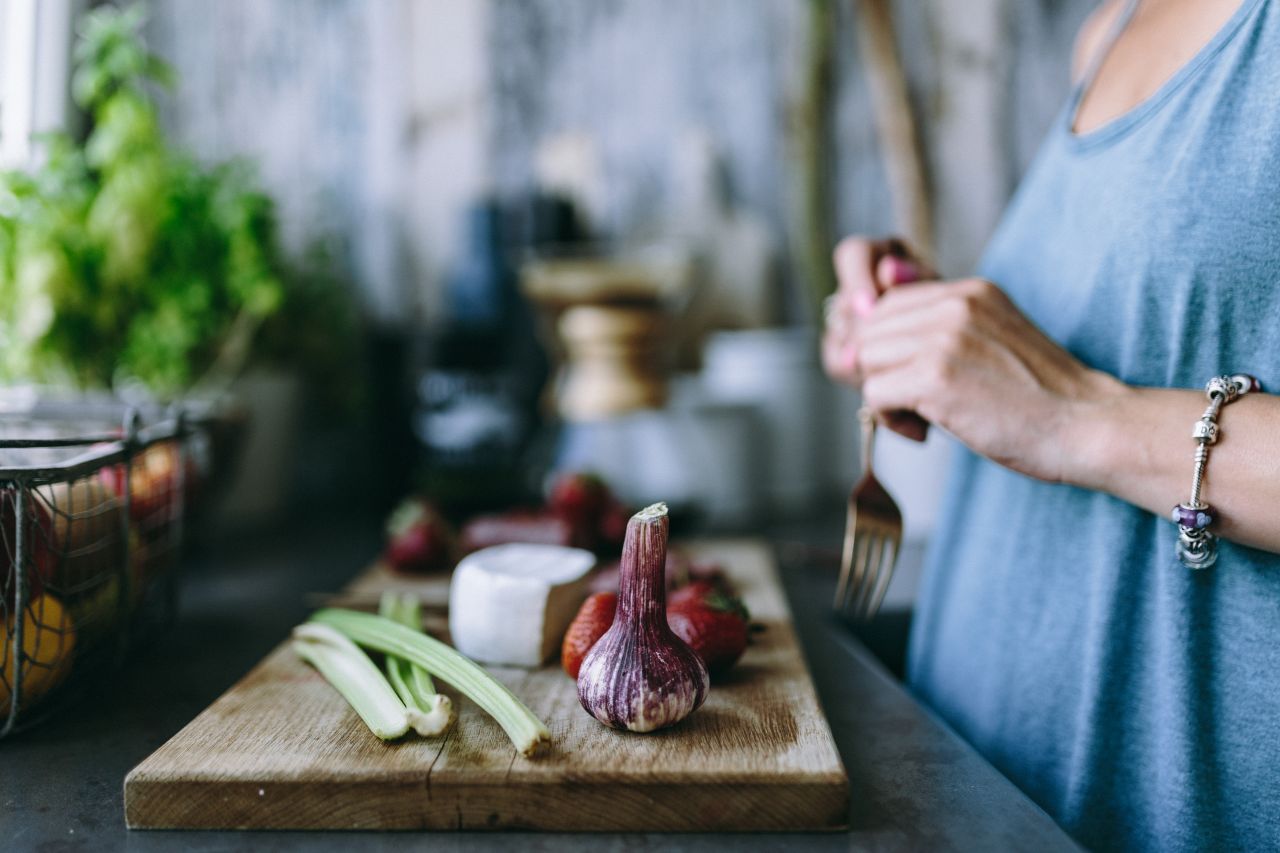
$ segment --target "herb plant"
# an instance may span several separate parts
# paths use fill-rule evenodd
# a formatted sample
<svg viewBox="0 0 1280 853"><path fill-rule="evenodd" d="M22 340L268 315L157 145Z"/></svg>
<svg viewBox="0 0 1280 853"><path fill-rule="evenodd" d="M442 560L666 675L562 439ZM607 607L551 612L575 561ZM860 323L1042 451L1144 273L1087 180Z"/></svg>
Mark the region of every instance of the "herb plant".
<svg viewBox="0 0 1280 853"><path fill-rule="evenodd" d="M33 170L0 173L0 313L0 380L69 383L85 388L141 384L158 397L173 397L194 387L232 378L245 363L256 328L280 307L285 295L272 201L258 189L248 168L236 162L206 168L168 143L151 94L172 81L168 66L146 50L141 38L142 8L123 10L103 6L85 17L75 51L74 98L88 116L90 129L82 144L65 133L46 136L44 162Z"/></svg>

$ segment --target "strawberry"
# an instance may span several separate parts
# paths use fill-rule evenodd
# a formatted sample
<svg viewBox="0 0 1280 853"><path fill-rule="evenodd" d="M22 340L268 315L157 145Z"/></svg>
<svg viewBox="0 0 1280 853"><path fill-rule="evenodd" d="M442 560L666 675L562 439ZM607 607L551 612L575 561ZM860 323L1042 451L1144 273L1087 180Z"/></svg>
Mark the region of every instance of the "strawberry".
<svg viewBox="0 0 1280 853"><path fill-rule="evenodd" d="M668 609L694 604L701 604L706 598L719 592L718 588L709 580L697 580L673 590L669 594L667 600Z"/></svg>
<svg viewBox="0 0 1280 853"><path fill-rule="evenodd" d="M560 474L552 485L548 500L548 507L554 512L564 517L576 520L597 520L606 504L611 498L608 488L600 477L592 473L577 472Z"/></svg>
<svg viewBox="0 0 1280 853"><path fill-rule="evenodd" d="M713 575L704 575L685 585L671 591L668 596L668 608L698 604L707 605L715 609L728 610L738 613L744 620L749 620L749 613L741 600L735 593L722 573L718 572Z"/></svg>
<svg viewBox="0 0 1280 853"><path fill-rule="evenodd" d="M669 596L667 617L670 628L700 656L711 672L722 672L734 664L746 649L748 635L748 614L741 600L726 593L709 581L699 581L676 590ZM561 662L566 673L575 679L587 653L612 625L617 606L617 592L597 592L587 598L567 631L563 641Z"/></svg>
<svg viewBox="0 0 1280 853"><path fill-rule="evenodd" d="M449 568L452 563L455 537L451 528L430 503L420 497L410 497L401 503L389 518L386 527L387 540L384 559L393 570L402 573L425 573Z"/></svg>
<svg viewBox="0 0 1280 853"><path fill-rule="evenodd" d="M573 531L574 544L593 550L599 538L602 517L606 509L614 500L605 482L597 475L590 473L567 473L559 475L551 487L547 505L551 513L565 520ZM625 520L622 527L625 533Z"/></svg>
<svg viewBox="0 0 1280 853"><path fill-rule="evenodd" d="M735 663L744 652L748 641L748 614L742 601L717 589L710 582L700 581L685 587L672 594L668 607L668 623L674 633L688 644L701 657L711 674L722 672Z"/></svg>
<svg viewBox="0 0 1280 853"><path fill-rule="evenodd" d="M589 651L612 625L617 607L617 594L613 592L601 592L589 596L583 604L570 626L563 640L561 661L564 671L571 677L576 679L583 661Z"/></svg>

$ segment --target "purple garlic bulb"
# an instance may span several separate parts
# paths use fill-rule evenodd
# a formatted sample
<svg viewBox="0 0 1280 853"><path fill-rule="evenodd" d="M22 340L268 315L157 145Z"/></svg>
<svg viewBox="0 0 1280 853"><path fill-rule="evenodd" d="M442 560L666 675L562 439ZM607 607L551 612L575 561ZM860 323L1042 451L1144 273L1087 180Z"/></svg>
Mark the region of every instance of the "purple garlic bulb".
<svg viewBox="0 0 1280 853"><path fill-rule="evenodd" d="M584 709L599 721L611 727L639 732L649 732L676 724L703 704L709 688L708 672L696 653L670 630L666 616L665 591L665 567L669 525L667 505L659 502L636 513L628 522L621 561L618 606L613 624L593 647L582 663L577 682L579 697Z"/></svg>

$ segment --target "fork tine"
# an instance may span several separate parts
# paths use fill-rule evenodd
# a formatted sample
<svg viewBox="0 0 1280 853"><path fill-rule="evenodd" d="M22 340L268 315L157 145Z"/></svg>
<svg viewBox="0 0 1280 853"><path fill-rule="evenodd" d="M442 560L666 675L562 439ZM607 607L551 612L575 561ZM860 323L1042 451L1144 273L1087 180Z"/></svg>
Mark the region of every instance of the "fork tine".
<svg viewBox="0 0 1280 853"><path fill-rule="evenodd" d="M864 470L861 478L854 487L848 501L845 534L841 552L840 574L836 586L834 604L838 612L858 620L869 619L878 611L889 587L900 551L902 528L901 512L893 499L875 478L873 471L873 454L876 423L873 413L865 408L858 413L862 429Z"/></svg>
<svg viewBox="0 0 1280 853"><path fill-rule="evenodd" d="M876 615L891 584L899 551L899 543L897 539L887 538L886 545L882 558L882 565L880 573L882 580L878 579L878 583L869 596L869 606L865 612L863 618L870 619Z"/></svg>
<svg viewBox="0 0 1280 853"><path fill-rule="evenodd" d="M846 613L859 594L865 577L867 562L866 558L869 545L869 538L864 534L858 535L856 529L853 537L854 545L854 555L851 573L851 580L840 603L840 609Z"/></svg>
<svg viewBox="0 0 1280 853"><path fill-rule="evenodd" d="M853 604L853 615L857 618L862 618L866 605L878 582L881 568L881 561L885 540L883 536L878 534L868 536L869 545L865 559L865 566L863 580L857 591Z"/></svg>
<svg viewBox="0 0 1280 853"><path fill-rule="evenodd" d="M855 525L856 518L854 509L851 505L847 510L846 525L842 547L840 572L833 602L833 606L837 609L842 609L848 593L851 573L854 559Z"/></svg>

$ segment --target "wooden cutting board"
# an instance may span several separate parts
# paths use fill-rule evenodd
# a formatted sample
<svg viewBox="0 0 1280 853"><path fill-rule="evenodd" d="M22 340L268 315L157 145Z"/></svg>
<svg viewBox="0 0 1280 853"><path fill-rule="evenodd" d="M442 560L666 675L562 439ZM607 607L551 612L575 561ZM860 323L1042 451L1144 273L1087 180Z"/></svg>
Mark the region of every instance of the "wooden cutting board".
<svg viewBox="0 0 1280 853"><path fill-rule="evenodd" d="M413 736L387 745L373 736L340 696L283 644L169 741L130 772L125 781L125 815L130 828L273 829L522 829L598 831L815 830L844 828L848 809L848 781L801 655L770 551L761 542L737 541L695 543L685 549L698 557L720 561L743 593L755 621L765 625L733 672L714 685L704 706L677 727L648 735L617 732L600 725L579 707L575 684L555 665L537 671L491 668L552 729L552 754L530 760L516 754L500 727L471 703L452 694L460 717L448 734L431 740ZM376 568L347 588L351 597L367 600L388 578ZM413 584L427 602L440 602L444 579ZM428 613L428 630L443 630L443 612Z"/></svg>

